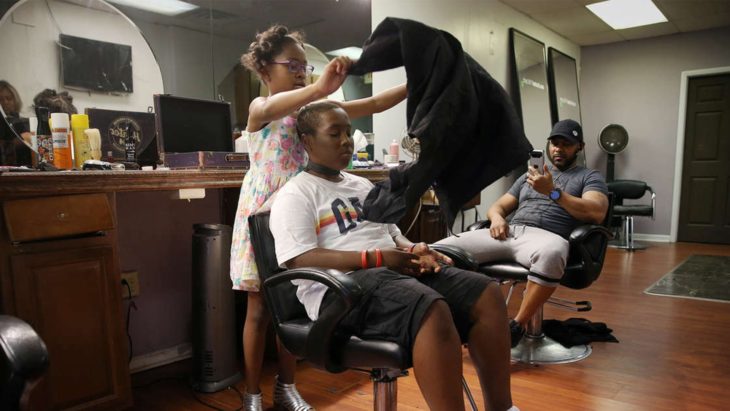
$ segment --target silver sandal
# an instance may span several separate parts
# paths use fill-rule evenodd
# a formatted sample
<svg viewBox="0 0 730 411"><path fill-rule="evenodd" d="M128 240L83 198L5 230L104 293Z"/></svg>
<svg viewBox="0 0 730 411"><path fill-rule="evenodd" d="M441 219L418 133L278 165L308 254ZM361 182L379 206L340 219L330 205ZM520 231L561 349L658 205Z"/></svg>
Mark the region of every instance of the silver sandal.
<svg viewBox="0 0 730 411"><path fill-rule="evenodd" d="M285 384L279 381L278 374L275 378L274 397L274 406L290 411L314 411L316 410L303 399L297 390L295 384Z"/></svg>

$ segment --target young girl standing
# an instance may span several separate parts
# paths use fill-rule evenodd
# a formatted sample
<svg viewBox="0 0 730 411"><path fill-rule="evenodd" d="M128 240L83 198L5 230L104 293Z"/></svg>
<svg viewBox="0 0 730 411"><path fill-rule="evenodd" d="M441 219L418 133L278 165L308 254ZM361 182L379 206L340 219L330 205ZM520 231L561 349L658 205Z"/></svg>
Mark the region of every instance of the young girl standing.
<svg viewBox="0 0 730 411"><path fill-rule="evenodd" d="M307 64L302 33L290 32L285 26L275 25L258 35L241 59L245 67L256 73L269 90L269 96L255 98L250 104L247 127L243 134L247 138L251 165L243 180L234 227L231 249L230 273L234 289L248 291L247 310L243 334L246 389L244 404L244 411L262 411L262 394L259 386L265 346L265 335L270 318L259 291L260 281L251 246L247 219L250 214L255 213L278 188L306 166L306 154L296 132L296 116L299 109L307 103L327 97L341 86L352 63L348 58L338 57L327 64L319 79L314 84L306 85L306 78L313 72L313 67ZM281 346L279 352L279 370L274 387L274 405L292 411L314 410L297 392L294 382L296 359ZM406 86L402 85L368 98L340 103L344 110L353 118L369 115L392 107L406 97Z"/></svg>

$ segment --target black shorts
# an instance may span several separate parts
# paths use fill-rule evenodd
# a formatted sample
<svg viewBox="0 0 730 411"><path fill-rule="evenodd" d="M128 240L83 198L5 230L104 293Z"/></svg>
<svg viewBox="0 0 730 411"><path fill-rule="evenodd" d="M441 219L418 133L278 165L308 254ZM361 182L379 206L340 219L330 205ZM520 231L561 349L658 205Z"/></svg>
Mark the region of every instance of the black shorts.
<svg viewBox="0 0 730 411"><path fill-rule="evenodd" d="M363 290L363 296L349 314L343 318L338 329L338 333L357 336L364 339L375 339L391 341L408 348L410 353L424 316L433 302L443 298L449 305L454 322L462 342L466 342L474 321L471 317L471 308L491 281L495 281L484 275L447 266L439 272L424 275L418 278L403 275L385 268L375 268L355 271L348 274L356 280ZM337 298L332 292L328 290L323 300L319 311L323 310Z"/></svg>

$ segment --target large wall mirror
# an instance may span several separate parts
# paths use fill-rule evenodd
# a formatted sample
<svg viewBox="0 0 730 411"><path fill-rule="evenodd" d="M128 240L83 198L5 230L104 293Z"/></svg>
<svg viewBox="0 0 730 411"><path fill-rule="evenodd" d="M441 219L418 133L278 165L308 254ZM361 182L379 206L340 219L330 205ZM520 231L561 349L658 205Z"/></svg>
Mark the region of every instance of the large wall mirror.
<svg viewBox="0 0 730 411"><path fill-rule="evenodd" d="M572 119L582 124L578 77L576 60L554 48L548 47L548 73L552 119L553 123L566 119ZM582 165L586 164L584 149L579 154L578 160Z"/></svg>
<svg viewBox="0 0 730 411"><path fill-rule="evenodd" d="M536 39L511 27L510 32L511 58L513 72L512 95L517 109L521 116L526 136L535 148L543 148L552 126L545 54L545 45Z"/></svg>
<svg viewBox="0 0 730 411"><path fill-rule="evenodd" d="M553 123L566 119L572 119L581 123L581 113L579 93L576 60L554 48L548 47L548 69Z"/></svg>
<svg viewBox="0 0 730 411"><path fill-rule="evenodd" d="M135 111L146 111L153 103L152 94L166 93L178 96L205 99L222 99L232 102L234 127L245 127L248 102L259 93L256 79L240 66L239 59L257 33L276 22L305 32L307 43L314 45L313 58L316 67L327 63L321 61L325 52L351 46L361 46L371 31L371 8L369 0L348 1L316 0L301 1L293 0L266 1L252 0L227 1L185 0L192 8L177 15L166 15L137 8L146 1L62 0L0 0L0 80L5 80L15 87L23 103L19 115L26 117L32 115L33 97L45 88L69 92L79 113L90 107ZM108 91L98 92L64 86L60 68L60 53L59 38L61 34L118 45L131 46L133 88L131 92ZM343 99L359 98L372 93L372 87L360 77L349 78L343 89ZM372 131L372 119L363 119L354 126L368 132ZM123 4L135 3L135 8Z"/></svg>

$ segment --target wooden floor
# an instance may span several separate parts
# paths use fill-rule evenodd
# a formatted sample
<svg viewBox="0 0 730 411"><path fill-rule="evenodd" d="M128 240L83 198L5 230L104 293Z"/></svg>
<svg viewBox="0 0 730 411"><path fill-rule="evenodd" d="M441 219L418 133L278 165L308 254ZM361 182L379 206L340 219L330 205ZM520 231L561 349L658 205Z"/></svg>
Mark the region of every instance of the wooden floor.
<svg viewBox="0 0 730 411"><path fill-rule="evenodd" d="M610 248L601 278L588 289L580 291L561 289L555 295L569 299L590 299L594 311L579 314L593 321L607 323L621 343L593 343L593 355L578 363L535 367L516 364L512 368L512 390L514 403L523 411L554 410L568 411L651 410L730 410L730 303L726 303L648 295L642 292L691 254L730 255L730 247L686 243L670 244L652 243L648 249L633 253ZM222 410L234 410L241 406L239 396L233 389L211 394L193 394L187 381L189 361L133 375L135 410L209 410L198 399ZM372 387L366 375L355 372L329 374L301 363L297 377L300 393L319 410L372 410ZM427 409L413 376L399 379L399 410ZM477 378L466 351L464 355L464 373L481 410L484 410ZM267 362L263 388L265 406L270 407L274 365ZM576 314L546 306L545 318L566 319ZM243 382L235 387L243 393Z"/></svg>

